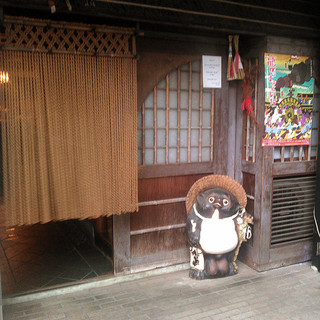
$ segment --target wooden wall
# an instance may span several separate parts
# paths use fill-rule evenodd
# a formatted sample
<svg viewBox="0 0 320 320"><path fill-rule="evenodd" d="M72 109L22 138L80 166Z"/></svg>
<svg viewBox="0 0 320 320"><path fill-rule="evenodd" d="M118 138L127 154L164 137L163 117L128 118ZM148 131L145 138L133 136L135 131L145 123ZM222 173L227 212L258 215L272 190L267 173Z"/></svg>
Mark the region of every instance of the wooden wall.
<svg viewBox="0 0 320 320"><path fill-rule="evenodd" d="M254 215L253 238L241 247L239 258L246 263L257 270L264 270L306 260L311 257L311 241L305 241L274 247L270 245L271 232L272 188L273 177L315 173L316 161L300 161L293 163L273 163L273 148L261 148L261 141L264 131L264 52L288 54L307 55L317 59L314 43L273 37L246 38L241 41L241 49L245 58L258 58L260 70L257 86L257 120L259 124L256 133L256 148L255 161L244 160L242 154L243 143L242 139L243 121L243 113L241 109L241 81L228 82L226 78L227 58L227 39L219 38L208 41L183 41L175 39L153 39L146 36L137 40L138 62L138 100L140 104L157 83L170 71L190 60L198 59L204 54L222 56L222 89L215 89L214 162L207 164L199 164L143 166L139 168L139 200L140 206L138 212L114 217L113 224L115 274L149 269L188 261L188 251L184 228L186 216L183 200L192 184L199 178L210 173L227 174L242 183L248 195L248 212Z"/></svg>
<svg viewBox="0 0 320 320"><path fill-rule="evenodd" d="M189 255L185 230L186 213L184 199L193 183L204 175L215 173L226 174L230 171L233 172L233 148L229 148L228 142L229 128L233 128L231 134L235 138L235 97L229 95L229 84L226 79L228 38L207 39L195 38L191 40L163 39L153 39L146 35L137 39L138 65L138 107L153 88L166 74L189 61L200 59L202 55L216 55L222 57L222 89L215 89L214 159L213 163L193 163L177 165L165 165L143 166L139 167L139 212L114 217L114 258L115 266L114 270L116 274L143 270L185 262L189 261ZM229 114L229 97L233 103L232 110Z"/></svg>
<svg viewBox="0 0 320 320"><path fill-rule="evenodd" d="M259 78L257 117L259 125L257 137L257 145L256 162L252 163L241 159L241 168L236 168L236 177L242 179L244 187L248 194L252 196L252 200L248 202L248 211L252 210L254 217L253 237L252 241L243 245L240 251L239 258L252 267L260 271L308 260L311 258L312 241L308 240L294 242L287 244L271 247L271 240L272 190L273 180L274 177L279 177L316 174L316 160L279 163L273 162L273 147L261 147L261 140L263 135L264 123L264 68L263 64L265 52L281 54L287 54L308 56L312 57L314 63L318 65L318 49L315 43L301 40L301 41L277 37L267 37L262 39L252 39L247 45L247 56L254 58L258 57L261 71ZM237 128L239 133L242 129L242 121L238 117ZM314 92L319 92L317 85Z"/></svg>

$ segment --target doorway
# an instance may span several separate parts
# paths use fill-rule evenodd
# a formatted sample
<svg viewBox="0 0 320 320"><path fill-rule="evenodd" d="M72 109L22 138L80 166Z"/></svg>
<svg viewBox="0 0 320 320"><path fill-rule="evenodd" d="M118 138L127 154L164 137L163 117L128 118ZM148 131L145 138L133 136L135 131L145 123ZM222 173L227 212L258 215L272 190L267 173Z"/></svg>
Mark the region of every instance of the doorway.
<svg viewBox="0 0 320 320"><path fill-rule="evenodd" d="M0 210L0 251L2 290L3 296L8 297L64 286L102 277L113 276L113 268L112 259L109 252L103 244L100 237L94 227L95 221L83 220L69 220L58 222L51 222L44 224L36 224L28 226L20 226L7 228L5 224L5 217L3 200L1 201Z"/></svg>

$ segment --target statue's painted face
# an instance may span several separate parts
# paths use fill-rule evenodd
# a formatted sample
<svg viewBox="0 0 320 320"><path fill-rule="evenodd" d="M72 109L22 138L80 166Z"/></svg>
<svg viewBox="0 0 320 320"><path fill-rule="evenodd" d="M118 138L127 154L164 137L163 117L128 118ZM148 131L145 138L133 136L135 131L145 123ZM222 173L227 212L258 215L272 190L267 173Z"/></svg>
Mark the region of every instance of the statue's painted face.
<svg viewBox="0 0 320 320"><path fill-rule="evenodd" d="M203 217L207 218L211 218L215 210L218 209L219 213L219 219L223 219L231 216L235 214L235 213L239 208L239 204L235 197L226 190L221 188L212 188L206 190L202 192L197 196L196 203L196 207L198 211Z"/></svg>

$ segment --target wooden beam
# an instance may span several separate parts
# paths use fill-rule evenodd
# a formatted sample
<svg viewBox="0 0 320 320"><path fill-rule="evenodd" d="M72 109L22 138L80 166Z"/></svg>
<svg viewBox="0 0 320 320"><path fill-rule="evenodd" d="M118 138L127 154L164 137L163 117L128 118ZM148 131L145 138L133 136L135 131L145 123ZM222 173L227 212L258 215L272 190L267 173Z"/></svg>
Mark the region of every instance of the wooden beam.
<svg viewBox="0 0 320 320"><path fill-rule="evenodd" d="M114 255L113 259L114 265L114 275L122 274L131 273L131 265L130 242L130 213L125 213L127 214L115 215L113 217L113 249Z"/></svg>
<svg viewBox="0 0 320 320"><path fill-rule="evenodd" d="M131 6L139 8L158 10L177 13L182 14L193 15L205 17L218 18L227 20L244 22L255 23L285 28L298 29L309 31L316 31L317 29L313 27L304 26L300 25L287 24L280 22L276 21L256 19L251 17L243 17L223 14L223 13L212 12L208 12L208 8L204 11L199 10L199 8L194 9L190 8L180 8L172 6L151 4L142 3L120 0L97 0L100 2L109 3L127 6ZM264 10L271 10L267 7L264 7Z"/></svg>

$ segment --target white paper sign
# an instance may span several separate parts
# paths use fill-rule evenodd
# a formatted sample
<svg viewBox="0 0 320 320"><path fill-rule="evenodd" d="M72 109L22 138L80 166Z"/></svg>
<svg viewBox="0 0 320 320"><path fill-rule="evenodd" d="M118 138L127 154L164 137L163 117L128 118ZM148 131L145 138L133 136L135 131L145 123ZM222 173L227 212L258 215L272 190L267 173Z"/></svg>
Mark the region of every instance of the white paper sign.
<svg viewBox="0 0 320 320"><path fill-rule="evenodd" d="M206 88L221 88L221 56L202 56L203 78L203 87Z"/></svg>

